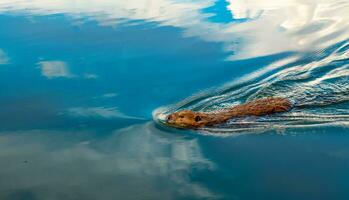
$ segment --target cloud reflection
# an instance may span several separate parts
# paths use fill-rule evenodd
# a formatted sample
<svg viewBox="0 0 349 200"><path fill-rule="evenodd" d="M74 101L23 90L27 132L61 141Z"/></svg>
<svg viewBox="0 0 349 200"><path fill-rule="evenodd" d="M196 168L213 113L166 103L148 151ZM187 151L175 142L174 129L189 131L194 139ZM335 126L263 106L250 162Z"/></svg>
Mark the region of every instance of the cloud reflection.
<svg viewBox="0 0 349 200"><path fill-rule="evenodd" d="M86 74L85 73L84 78L89 79L97 79L98 77L98 75L92 74Z"/></svg>
<svg viewBox="0 0 349 200"><path fill-rule="evenodd" d="M230 0L230 6L228 7L236 18L244 18L257 17L258 12L258 18L248 22L231 27L233 29L244 35L247 40L247 44L241 50L245 52L240 56L247 57L279 53L289 51L316 51L325 48L343 41L349 38L349 31L347 28L349 21L349 2L334 0L310 0L306 1L296 0L288 0L284 1L270 0L263 1L253 0Z"/></svg>
<svg viewBox="0 0 349 200"><path fill-rule="evenodd" d="M137 119L143 119L127 115L119 111L118 108L114 107L109 108L101 107L76 107L68 110L68 114L75 117L88 117L107 118L118 118Z"/></svg>
<svg viewBox="0 0 349 200"><path fill-rule="evenodd" d="M35 199L60 199L63 195L66 200L73 199L161 199L165 197L178 198L214 198L218 196L197 181L192 182L190 177L193 169L197 171L214 171L214 165L209 160L205 159L197 139L187 139L162 132L155 128L152 123L132 126L125 129L116 131L108 137L101 139L89 139L87 131L76 134L52 131L0 132L0 144L2 148L0 155L0 177L1 199L9 199L14 196L29 195Z"/></svg>
<svg viewBox="0 0 349 200"><path fill-rule="evenodd" d="M241 23L234 22L222 24L208 20L209 14L203 13L203 9L214 5L215 1L211 0L196 1L152 0L128 1L98 0L90 0L88 4L83 0L72 1L66 0L56 0L48 2L44 0L15 1L9 0L1 0L0 5L0 12L19 11L33 15L47 15L63 13L74 17L72 19L91 18L97 21L102 25L112 26L133 21L142 20L156 22L160 25L177 27L183 29L184 36L194 36L210 42L220 42L224 44L226 51L232 52L230 59L240 59L273 54L289 51L314 51L335 44L348 38L349 34L348 26L349 20L349 2L334 0L286 0L281 2L277 0L226 0L230 3L228 7L235 19L251 19ZM237 41L242 41L238 46Z"/></svg>
<svg viewBox="0 0 349 200"><path fill-rule="evenodd" d="M40 67L41 71L41 74L49 79L56 78L70 78L74 76L70 73L68 66L65 62L61 61L43 61L38 63Z"/></svg>
<svg viewBox="0 0 349 200"><path fill-rule="evenodd" d="M1 49L0 50L0 64L7 64L8 62L8 58L4 51Z"/></svg>

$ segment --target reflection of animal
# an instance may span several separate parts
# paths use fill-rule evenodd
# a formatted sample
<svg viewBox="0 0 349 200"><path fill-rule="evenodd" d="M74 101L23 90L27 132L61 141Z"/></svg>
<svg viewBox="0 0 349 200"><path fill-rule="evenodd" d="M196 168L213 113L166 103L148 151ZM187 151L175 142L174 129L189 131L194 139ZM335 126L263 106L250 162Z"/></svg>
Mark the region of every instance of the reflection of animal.
<svg viewBox="0 0 349 200"><path fill-rule="evenodd" d="M197 112L186 110L181 111L171 114L167 118L167 123L171 126L179 128L194 128L192 129L208 126L210 126L223 123L230 119L234 117L253 116L261 116L280 112L284 112L289 111L292 107L292 103L288 99L277 97L273 98L268 98L260 99L230 108L222 110L215 112Z"/></svg>

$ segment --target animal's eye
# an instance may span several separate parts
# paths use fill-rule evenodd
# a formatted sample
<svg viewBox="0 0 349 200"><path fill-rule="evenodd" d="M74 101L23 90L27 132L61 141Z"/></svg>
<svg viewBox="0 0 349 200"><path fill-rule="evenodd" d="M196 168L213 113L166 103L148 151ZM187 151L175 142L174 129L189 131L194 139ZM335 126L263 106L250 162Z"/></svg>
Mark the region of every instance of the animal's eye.
<svg viewBox="0 0 349 200"><path fill-rule="evenodd" d="M200 116L196 116L195 119L196 123L197 122L201 121L201 117Z"/></svg>

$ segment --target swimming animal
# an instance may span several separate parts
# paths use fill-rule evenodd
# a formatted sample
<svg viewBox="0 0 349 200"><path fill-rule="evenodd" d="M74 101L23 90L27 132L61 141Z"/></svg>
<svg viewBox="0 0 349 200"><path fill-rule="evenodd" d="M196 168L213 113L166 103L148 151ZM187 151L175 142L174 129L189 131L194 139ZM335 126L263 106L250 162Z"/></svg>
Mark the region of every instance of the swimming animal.
<svg viewBox="0 0 349 200"><path fill-rule="evenodd" d="M279 97L273 97L269 98L258 99L253 101L248 102L244 104L221 110L212 112L196 112L189 110L184 110L170 114L167 118L166 121L168 125L178 128L196 129L208 126L211 126L223 123L234 117L253 116L261 116L288 111L292 109L293 105L288 99Z"/></svg>

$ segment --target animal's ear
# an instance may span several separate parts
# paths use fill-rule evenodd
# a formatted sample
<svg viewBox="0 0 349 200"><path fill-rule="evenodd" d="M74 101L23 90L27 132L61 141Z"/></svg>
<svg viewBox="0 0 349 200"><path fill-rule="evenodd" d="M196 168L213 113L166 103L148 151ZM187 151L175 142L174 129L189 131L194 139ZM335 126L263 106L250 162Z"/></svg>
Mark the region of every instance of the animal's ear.
<svg viewBox="0 0 349 200"><path fill-rule="evenodd" d="M197 122L201 121L201 117L200 116L196 116L195 119L196 123Z"/></svg>

